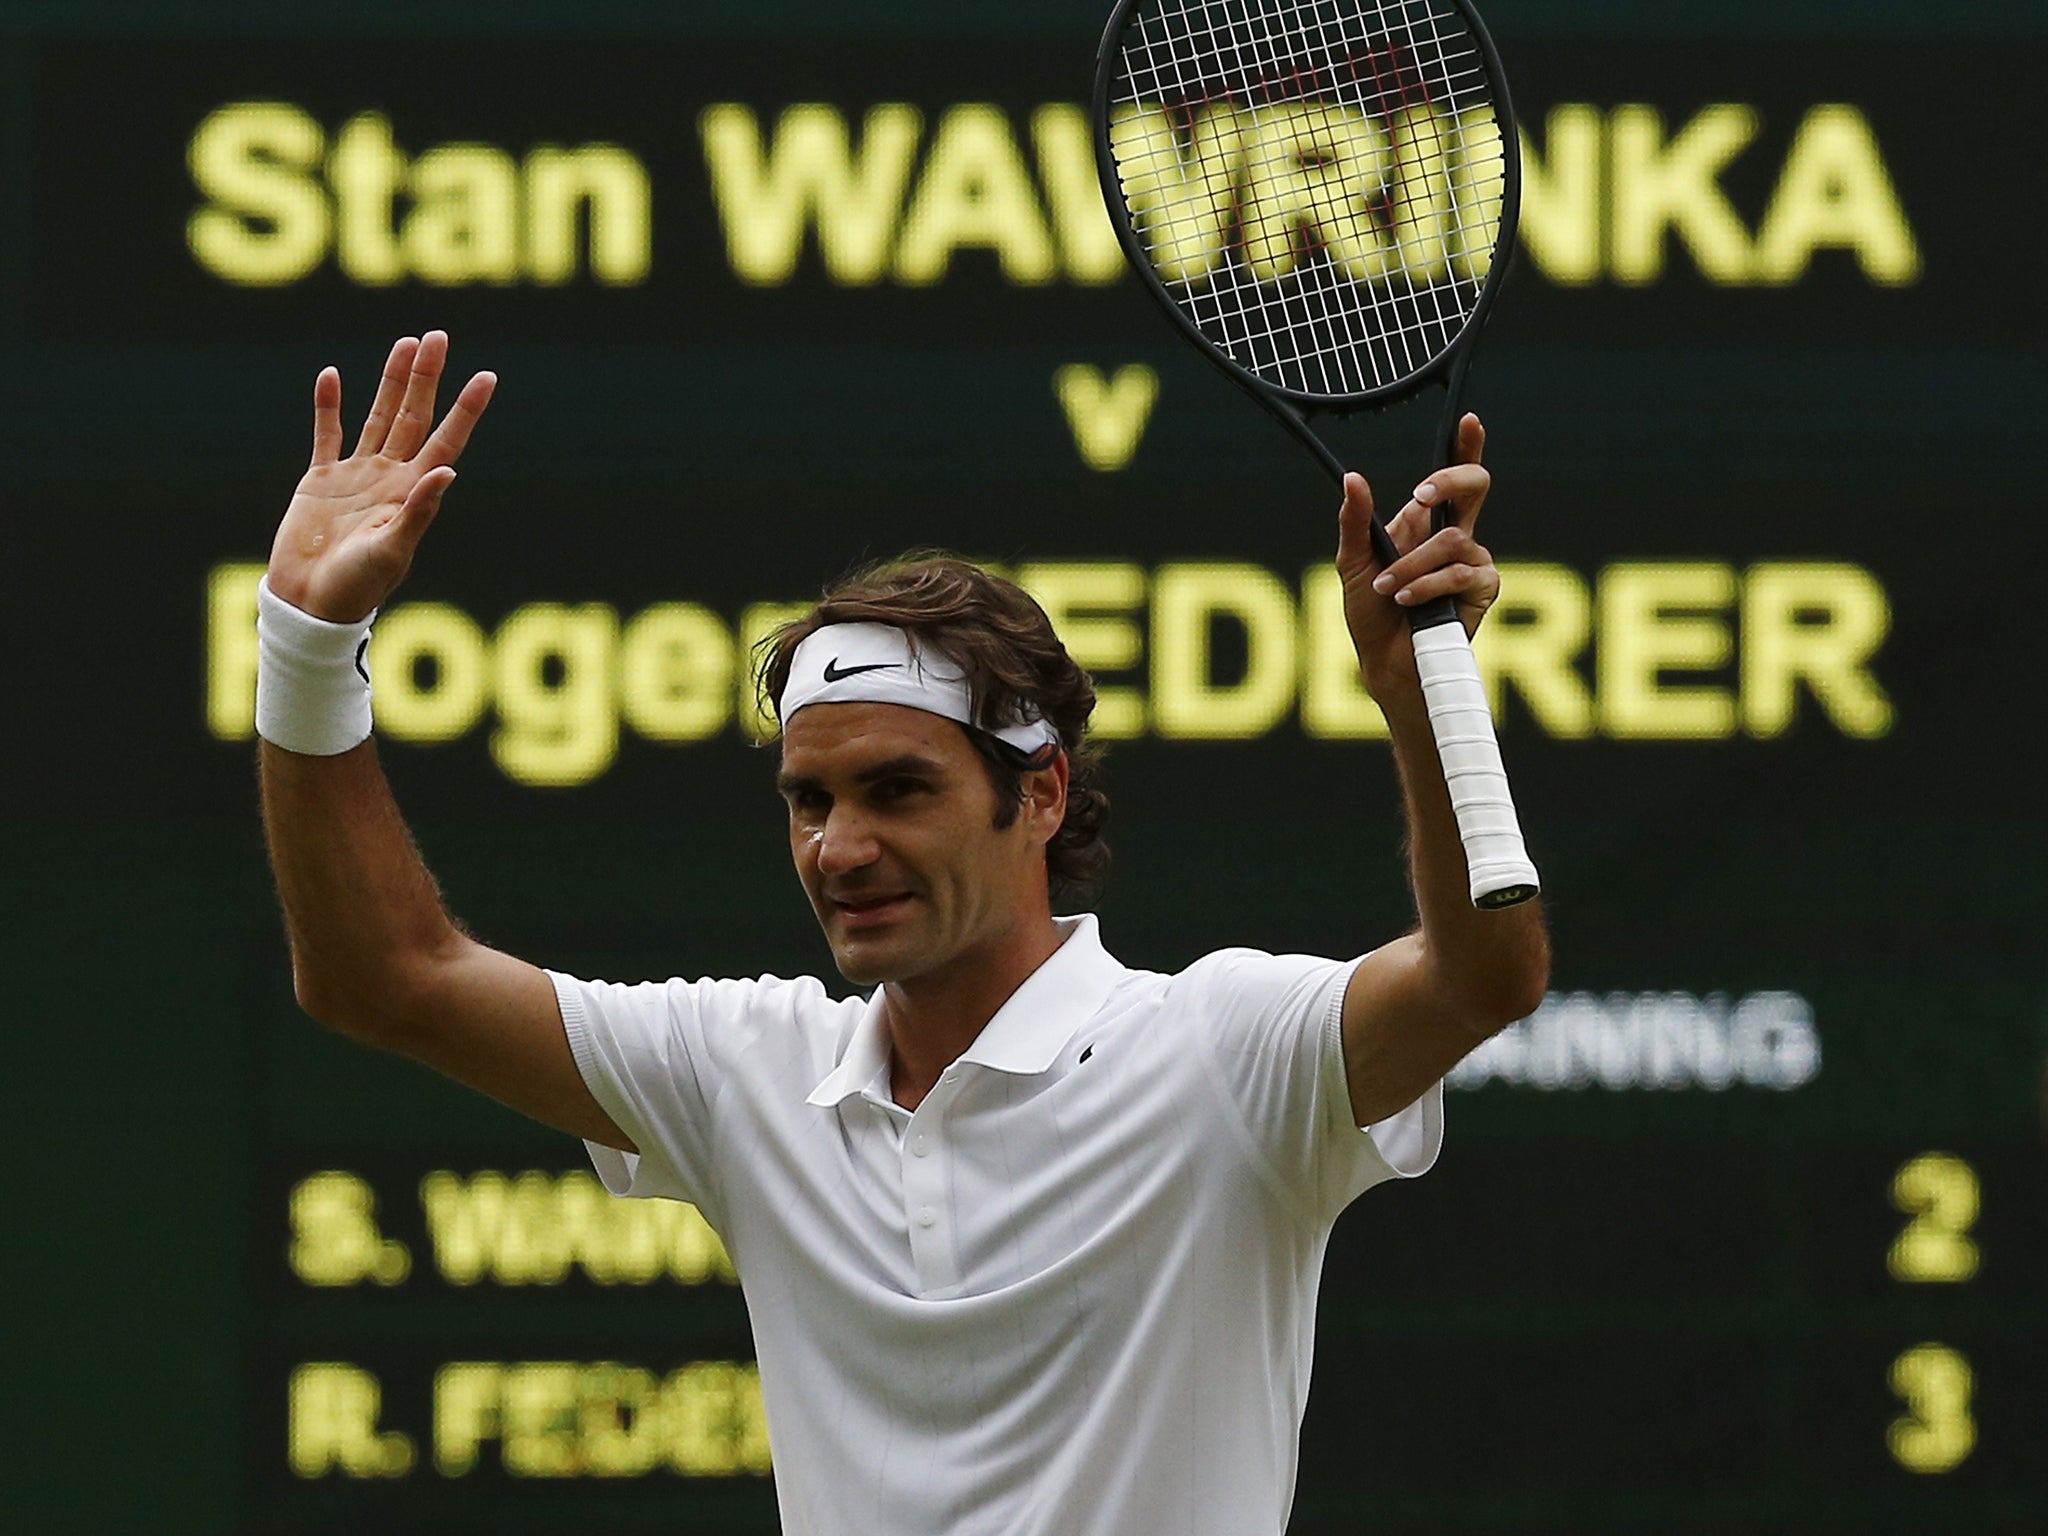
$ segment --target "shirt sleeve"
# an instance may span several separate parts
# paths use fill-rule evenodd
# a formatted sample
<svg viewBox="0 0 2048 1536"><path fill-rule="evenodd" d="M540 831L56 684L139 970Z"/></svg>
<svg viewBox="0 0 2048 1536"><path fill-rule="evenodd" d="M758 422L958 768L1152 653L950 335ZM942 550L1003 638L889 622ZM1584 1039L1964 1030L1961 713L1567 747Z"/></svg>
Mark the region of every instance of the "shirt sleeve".
<svg viewBox="0 0 2048 1536"><path fill-rule="evenodd" d="M1245 1132L1252 1156L1278 1194L1308 1219L1328 1221L1365 1190L1388 1179L1417 1177L1433 1166L1443 1138L1443 1086L1440 1080L1404 1110L1364 1129L1353 1122L1341 1031L1343 996L1357 962L1239 950L1208 956L1179 979L1193 987L1193 1010L1202 1021L1200 1043L1216 1087Z"/></svg>
<svg viewBox="0 0 2048 1536"><path fill-rule="evenodd" d="M664 982L624 984L583 980L550 971L568 1041L581 1075L597 1101L640 1150L636 1155L586 1141L593 1166L613 1195L672 1198L698 1204L717 1226L718 1193L711 1122L720 1078L712 1037L744 1026L744 983ZM743 1017L718 1019L719 1014L735 1012Z"/></svg>

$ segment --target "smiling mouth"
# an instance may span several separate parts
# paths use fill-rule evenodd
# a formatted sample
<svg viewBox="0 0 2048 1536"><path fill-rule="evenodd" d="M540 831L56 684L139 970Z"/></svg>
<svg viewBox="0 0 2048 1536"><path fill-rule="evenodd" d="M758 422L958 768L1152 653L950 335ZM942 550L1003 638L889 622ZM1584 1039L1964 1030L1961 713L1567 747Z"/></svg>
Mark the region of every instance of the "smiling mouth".
<svg viewBox="0 0 2048 1536"><path fill-rule="evenodd" d="M912 898L908 893L898 893L888 896L865 896L831 899L833 909L846 927L864 927L883 921L905 908Z"/></svg>

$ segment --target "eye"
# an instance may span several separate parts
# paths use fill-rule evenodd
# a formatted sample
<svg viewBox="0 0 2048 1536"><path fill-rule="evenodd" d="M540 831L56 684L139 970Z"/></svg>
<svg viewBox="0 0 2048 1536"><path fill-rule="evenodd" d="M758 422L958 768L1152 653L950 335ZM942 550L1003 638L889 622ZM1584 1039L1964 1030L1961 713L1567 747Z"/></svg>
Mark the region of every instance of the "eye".
<svg viewBox="0 0 2048 1536"><path fill-rule="evenodd" d="M897 776L878 781L872 788L872 796L877 802L885 803L897 802L926 791L930 787L922 780L904 776Z"/></svg>
<svg viewBox="0 0 2048 1536"><path fill-rule="evenodd" d="M820 815L829 810L831 802L830 796L821 790L809 788L786 791L784 797L793 815Z"/></svg>

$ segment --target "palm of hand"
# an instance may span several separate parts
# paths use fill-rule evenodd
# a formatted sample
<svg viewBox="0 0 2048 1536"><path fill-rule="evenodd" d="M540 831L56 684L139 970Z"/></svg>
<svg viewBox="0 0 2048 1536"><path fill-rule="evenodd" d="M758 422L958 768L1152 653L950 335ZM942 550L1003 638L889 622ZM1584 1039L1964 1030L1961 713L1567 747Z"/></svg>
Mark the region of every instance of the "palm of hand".
<svg viewBox="0 0 2048 1536"><path fill-rule="evenodd" d="M355 452L341 459L340 379L337 370L324 369L316 383L313 460L297 488L273 543L268 573L271 590L280 598L317 617L336 622L358 622L380 605L400 582L455 473L452 467L495 388L495 376L483 372L470 379L438 429L428 434L448 342L444 332L429 332L423 340L402 339L393 349Z"/></svg>
<svg viewBox="0 0 2048 1536"><path fill-rule="evenodd" d="M379 456L313 467L302 478L285 515L270 555L270 577L273 590L286 597L285 587L295 588L297 595L286 598L309 612L339 622L353 622L367 615L404 576L413 550L396 533L403 508L422 475L412 467Z"/></svg>

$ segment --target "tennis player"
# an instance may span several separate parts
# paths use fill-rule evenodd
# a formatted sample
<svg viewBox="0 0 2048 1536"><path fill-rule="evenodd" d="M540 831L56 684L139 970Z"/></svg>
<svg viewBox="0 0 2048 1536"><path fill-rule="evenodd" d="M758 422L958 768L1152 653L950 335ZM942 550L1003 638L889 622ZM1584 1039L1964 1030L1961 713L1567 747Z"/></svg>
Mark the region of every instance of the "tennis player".
<svg viewBox="0 0 2048 1536"><path fill-rule="evenodd" d="M843 585L773 641L763 675L781 724L780 787L797 875L853 997L811 978L604 983L552 973L475 942L450 917L402 822L371 746L368 626L411 562L495 383L479 373L434 427L445 334L396 344L356 448L344 457L339 374L318 378L312 463L278 531L261 600L258 717L265 821L303 1006L344 1033L404 1053L585 1141L614 1193L693 1201L729 1246L751 1311L786 1532L879 1536L1277 1536L1292 1502L1321 1262L1333 1220L1371 1185L1427 1170L1442 1140L1442 1076L1491 1031L1533 1010L1547 982L1547 943L1534 905L1476 913L1417 684L1403 605L1451 592L1474 627L1499 590L1494 563L1470 532L1488 488L1478 421L1466 418L1462 463L1432 474L1391 525L1401 559L1383 571L1370 554L1366 483L1346 481L1337 558L1363 677L1387 715L1404 792L1418 928L1354 960L1223 950L1169 976L1113 959L1093 918L1054 916L1059 900L1102 871L1104 798L1085 736L1094 690L1025 593L960 560L924 560L875 569ZM1187 900L1232 902L1228 869ZM1455 525L1427 537L1429 505L1455 508ZM707 888L717 869L678 869L676 877Z"/></svg>

